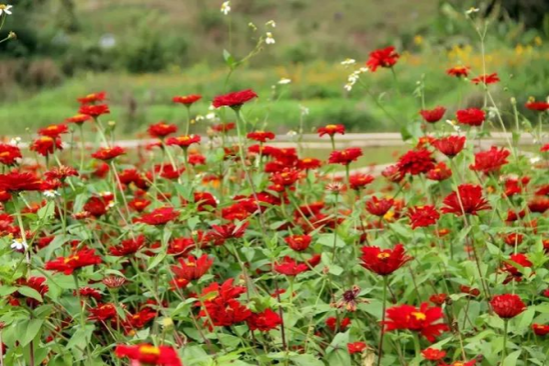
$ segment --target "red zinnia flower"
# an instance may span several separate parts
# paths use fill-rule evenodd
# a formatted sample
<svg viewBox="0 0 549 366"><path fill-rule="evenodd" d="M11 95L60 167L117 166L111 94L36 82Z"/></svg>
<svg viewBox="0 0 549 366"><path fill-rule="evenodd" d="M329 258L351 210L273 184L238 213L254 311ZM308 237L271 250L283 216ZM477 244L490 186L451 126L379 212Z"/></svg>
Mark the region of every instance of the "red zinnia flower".
<svg viewBox="0 0 549 366"><path fill-rule="evenodd" d="M111 255L118 257L133 255L143 247L145 243L145 239L144 235L140 235L133 239L129 239L121 241L120 245L114 246L108 248Z"/></svg>
<svg viewBox="0 0 549 366"><path fill-rule="evenodd" d="M426 122L431 123L435 123L441 120L444 115L447 109L441 106L439 106L431 110L422 110L419 112L425 121Z"/></svg>
<svg viewBox="0 0 549 366"><path fill-rule="evenodd" d="M109 161L121 155L125 154L125 149L121 147L117 146L112 147L102 148L101 148L91 155L92 157L96 159L105 161Z"/></svg>
<svg viewBox="0 0 549 366"><path fill-rule="evenodd" d="M80 108L78 113L81 114L88 115L94 118L96 118L104 114L109 114L110 112L108 105L104 104L99 104L101 105L82 105Z"/></svg>
<svg viewBox="0 0 549 366"><path fill-rule="evenodd" d="M539 324L534 323L533 325L532 323L532 328L535 334L539 336L546 336L548 333L549 335L549 325L545 325Z"/></svg>
<svg viewBox="0 0 549 366"><path fill-rule="evenodd" d="M351 343L348 343L347 346L348 352L351 354L360 353L368 346L363 342L355 342Z"/></svg>
<svg viewBox="0 0 549 366"><path fill-rule="evenodd" d="M172 137L167 140L167 145L173 146L174 145L178 146L184 149L189 147L191 144L196 143L200 143L201 139L199 135L193 135L195 134L191 135L181 136L176 137Z"/></svg>
<svg viewBox="0 0 549 366"><path fill-rule="evenodd" d="M467 77L468 75L468 70L470 69L469 67L461 66L456 66L447 70L447 74L451 76L460 77Z"/></svg>
<svg viewBox="0 0 549 366"><path fill-rule="evenodd" d="M120 358L128 358L132 361L132 365L136 362L148 365L171 366L183 366L176 352L172 347L166 346L161 346L157 347L149 344L142 344L140 345L131 346L121 345L117 345L115 351L116 356Z"/></svg>
<svg viewBox="0 0 549 366"><path fill-rule="evenodd" d="M0 174L0 191L7 192L32 191L38 191L42 190L42 182L37 176L32 173L26 172L21 173L16 171L6 174Z"/></svg>
<svg viewBox="0 0 549 366"><path fill-rule="evenodd" d="M85 122L92 119L93 118L89 115L85 114L78 114L76 115L65 119L65 121L70 123L74 123L78 125L82 125Z"/></svg>
<svg viewBox="0 0 549 366"><path fill-rule="evenodd" d="M97 256L94 249L86 249L86 248L66 257L62 257L46 262L45 267L46 270L50 270L58 272L62 272L66 275L70 275L76 270L86 266L89 266L99 264L102 262L101 257Z"/></svg>
<svg viewBox="0 0 549 366"><path fill-rule="evenodd" d="M308 265L304 263L299 263L290 257L286 256L281 263L274 263L274 271L280 274L291 276L295 276L301 273L308 271L309 269Z"/></svg>
<svg viewBox="0 0 549 366"><path fill-rule="evenodd" d="M486 174L499 171L502 166L508 163L507 158L510 154L510 152L504 148L499 149L493 145L490 150L484 151L479 152L475 154L475 163L470 165L470 169L476 171L480 171Z"/></svg>
<svg viewBox="0 0 549 366"><path fill-rule="evenodd" d="M349 181L350 187L355 190L359 190L363 188L374 181L374 176L367 174L357 173L350 176Z"/></svg>
<svg viewBox="0 0 549 366"><path fill-rule="evenodd" d="M264 143L268 140L272 140L275 138L275 134L271 132L267 131L255 131L247 134L247 138L253 140Z"/></svg>
<svg viewBox="0 0 549 366"><path fill-rule="evenodd" d="M471 108L463 110L457 110L456 117L459 123L472 126L481 126L485 119L485 112L479 109L475 108Z"/></svg>
<svg viewBox="0 0 549 366"><path fill-rule="evenodd" d="M361 265L365 268L373 272L382 276L386 276L391 274L413 258L406 255L404 248L402 244L398 244L392 249L381 249L375 246L370 247L368 246L362 247Z"/></svg>
<svg viewBox="0 0 549 366"><path fill-rule="evenodd" d="M435 161L432 156L430 151L426 149L420 149L416 150L411 150L402 156L397 163L400 173L404 175L406 174L417 175L428 172L435 167Z"/></svg>
<svg viewBox="0 0 549 366"><path fill-rule="evenodd" d="M59 138L54 138L47 136L42 136L34 140L30 148L31 151L35 151L43 156L47 156L50 154L54 153L55 150L63 150L61 139Z"/></svg>
<svg viewBox="0 0 549 366"><path fill-rule="evenodd" d="M424 359L432 361L437 361L442 359L446 356L446 352L444 351L433 348L427 348L421 352Z"/></svg>
<svg viewBox="0 0 549 366"><path fill-rule="evenodd" d="M493 74L486 75L482 75L471 79L471 82L477 85L480 83L483 83L487 85L499 82L500 80L497 73L491 73Z"/></svg>
<svg viewBox="0 0 549 366"><path fill-rule="evenodd" d="M340 124L329 124L331 125L327 125L324 127L320 127L317 131L319 135L319 137L326 135L332 136L336 134L341 134L341 135L345 134L345 126Z"/></svg>
<svg viewBox="0 0 549 366"><path fill-rule="evenodd" d="M389 68L393 67L396 63L399 57L399 53L395 52L395 47L391 46L383 49L379 49L374 51L370 53L369 58L366 64L372 72L376 71L378 67Z"/></svg>
<svg viewBox="0 0 549 366"><path fill-rule="evenodd" d="M87 95L84 97L77 98L77 101L81 103L82 105L95 103L97 102L104 101L106 98L106 92L95 92L97 93L92 93Z"/></svg>
<svg viewBox="0 0 549 366"><path fill-rule="evenodd" d="M525 107L530 110L542 112L549 110L549 104L548 102L540 101L530 101L525 104Z"/></svg>
<svg viewBox="0 0 549 366"><path fill-rule="evenodd" d="M429 301L436 305L441 306L445 303L448 298L448 295L444 293L439 293L441 294L434 294L430 296Z"/></svg>
<svg viewBox="0 0 549 366"><path fill-rule="evenodd" d="M192 95L182 96L175 96L171 99L174 103L185 104L183 105L189 106L193 104L202 98L202 96L200 95L190 94Z"/></svg>
<svg viewBox="0 0 549 366"><path fill-rule="evenodd" d="M453 213L458 216L465 214L477 215L478 211L490 209L490 204L482 197L482 187L469 184L463 184L458 187L458 192L454 191L445 198L443 202L446 207L441 208L443 213Z"/></svg>
<svg viewBox="0 0 549 366"><path fill-rule="evenodd" d="M312 237L308 235L292 235L284 239L290 248L298 252L304 251L305 250L310 246L312 239Z"/></svg>
<svg viewBox="0 0 549 366"><path fill-rule="evenodd" d="M417 331L431 342L435 342L437 337L441 335L445 331L449 330L449 327L443 323L437 323L437 321L443 318L442 308L438 307L429 307L428 303L422 303L419 309L410 305L395 306L388 309L386 313L388 320L383 323L386 327L386 331L401 330Z"/></svg>
<svg viewBox="0 0 549 366"><path fill-rule="evenodd" d="M213 259L210 258L205 254L198 258L192 256L188 256L186 260L182 258L179 259L180 266L174 265L170 268L177 278L181 278L185 279L189 281L196 280L203 276L213 264Z"/></svg>
<svg viewBox="0 0 549 366"><path fill-rule="evenodd" d="M394 165L390 165L385 168L382 172L382 176L386 178L391 182L395 183L399 183L404 177L404 175L400 172L399 168L395 163Z"/></svg>
<svg viewBox="0 0 549 366"><path fill-rule="evenodd" d="M177 126L172 124L168 124L162 121L155 124L149 126L148 131L150 136L154 138L163 138L173 133L177 132Z"/></svg>
<svg viewBox="0 0 549 366"><path fill-rule="evenodd" d="M523 273L515 265L525 268L530 268L534 265L528 258L525 254L519 253L517 254L512 254L509 259L508 262L504 262L503 265L502 270L509 274L504 282L505 284L515 279L519 283L522 279Z"/></svg>
<svg viewBox="0 0 549 366"><path fill-rule="evenodd" d="M279 314L268 308L264 311L259 313L253 313L246 320L248 326L252 331L257 330L265 332L278 328L278 326L282 324L282 320Z"/></svg>
<svg viewBox="0 0 549 366"><path fill-rule="evenodd" d="M436 224L436 223L440 217L440 215L434 206L428 205L424 206L418 206L408 209L408 215L410 219L412 229L416 229L418 227L425 227Z"/></svg>
<svg viewBox="0 0 549 366"><path fill-rule="evenodd" d="M366 204L366 208L369 213L378 217L382 217L393 207L394 203L394 199L387 199L383 198L379 199L374 195Z"/></svg>
<svg viewBox="0 0 549 366"><path fill-rule="evenodd" d="M440 162L436 164L434 168L429 171L426 175L427 179L437 181L442 181L452 176L452 172L450 168L443 162Z"/></svg>
<svg viewBox="0 0 549 366"><path fill-rule="evenodd" d="M51 125L45 128L42 128L38 130L39 135L43 136L47 136L53 138L57 138L62 134L64 134L68 132L68 127L64 124L60 124L58 125Z"/></svg>
<svg viewBox="0 0 549 366"><path fill-rule="evenodd" d="M306 158L299 160L297 163L297 167L302 170L307 170L316 169L322 166L322 161L318 159L312 158Z"/></svg>
<svg viewBox="0 0 549 366"><path fill-rule="evenodd" d="M328 317L325 322L329 329L333 332L344 332L348 327L351 323L350 319L346 317L341 320L338 325L338 319L335 317Z"/></svg>
<svg viewBox="0 0 549 366"><path fill-rule="evenodd" d="M466 136L457 136L453 135L445 137L432 141L431 144L433 146L439 151L443 154L450 158L454 157L462 151L466 140Z"/></svg>
<svg viewBox="0 0 549 366"><path fill-rule="evenodd" d="M128 206L134 210L138 212L141 212L147 208L151 203L151 201L143 198L136 198L129 202L128 201Z"/></svg>
<svg viewBox="0 0 549 366"><path fill-rule="evenodd" d="M239 108L245 103L259 96L251 89L247 89L242 91L234 92L219 96L215 97L212 104L215 108L219 108L225 106L233 108Z"/></svg>
<svg viewBox="0 0 549 366"><path fill-rule="evenodd" d="M212 130L216 132L220 132L225 133L232 130L236 128L236 124L233 122L229 122L231 123L227 123L217 124L212 126Z"/></svg>
<svg viewBox="0 0 549 366"><path fill-rule="evenodd" d="M521 313L526 310L526 306L519 296L514 294L495 295L490 302L491 307L497 315L504 319L509 319L513 318Z"/></svg>
<svg viewBox="0 0 549 366"><path fill-rule="evenodd" d="M352 162L356 161L360 157L363 155L362 149L358 148L350 148L340 151L332 151L329 158L328 162L332 164L337 164L348 165Z"/></svg>
<svg viewBox="0 0 549 366"><path fill-rule="evenodd" d="M179 216L179 211L177 211L172 207L161 207L163 208L158 208L151 212L143 215L139 218L134 221L138 222L145 223L145 224L159 226L157 225L162 225L166 224L170 221L177 219Z"/></svg>
<svg viewBox="0 0 549 366"><path fill-rule="evenodd" d="M5 144L0 144L0 163L4 164L5 165L13 165L18 162L15 160L22 158L22 155L20 150L19 147L13 145Z"/></svg>

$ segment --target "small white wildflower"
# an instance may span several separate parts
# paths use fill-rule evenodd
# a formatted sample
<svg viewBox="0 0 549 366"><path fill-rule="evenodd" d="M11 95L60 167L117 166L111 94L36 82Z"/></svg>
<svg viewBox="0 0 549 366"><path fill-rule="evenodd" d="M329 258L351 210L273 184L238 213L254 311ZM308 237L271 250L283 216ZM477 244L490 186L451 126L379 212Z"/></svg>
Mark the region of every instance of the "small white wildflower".
<svg viewBox="0 0 549 366"><path fill-rule="evenodd" d="M289 130L287 133L288 136L293 136L297 135L297 132L293 130Z"/></svg>
<svg viewBox="0 0 549 366"><path fill-rule="evenodd" d="M356 62L356 60L355 59L347 58L345 60L341 62L341 65L348 66L354 65Z"/></svg>
<svg viewBox="0 0 549 366"><path fill-rule="evenodd" d="M530 158L530 162L531 164L535 164L539 162L540 160L541 162L541 158L537 156Z"/></svg>
<svg viewBox="0 0 549 366"><path fill-rule="evenodd" d="M6 15L10 15L12 14L11 9L14 7L11 5L0 4L0 17L4 12Z"/></svg>
<svg viewBox="0 0 549 366"><path fill-rule="evenodd" d="M216 118L216 114L212 112L213 113L209 113L206 115L206 119L210 120L214 120Z"/></svg>
<svg viewBox="0 0 549 366"><path fill-rule="evenodd" d="M230 1L226 1L222 3L220 11L225 15L229 15L227 14L231 11L230 2Z"/></svg>
<svg viewBox="0 0 549 366"><path fill-rule="evenodd" d="M472 7L468 9L465 13L466 15L470 15L474 13L476 13L480 11L480 10L481 9Z"/></svg>
<svg viewBox="0 0 549 366"><path fill-rule="evenodd" d="M488 110L488 116L491 120L492 119L496 117L498 112L497 108L493 107L489 107Z"/></svg>
<svg viewBox="0 0 549 366"><path fill-rule="evenodd" d="M21 137L15 137L10 140L10 145L14 145L14 146L18 145L21 141L22 140Z"/></svg>
<svg viewBox="0 0 549 366"><path fill-rule="evenodd" d="M116 204L116 202L114 201L110 201L107 206L107 209L109 209L115 206Z"/></svg>
<svg viewBox="0 0 549 366"><path fill-rule="evenodd" d="M300 105L299 108L300 108L300 112L302 116L307 115L310 113L309 108L306 107L302 105Z"/></svg>
<svg viewBox="0 0 549 366"><path fill-rule="evenodd" d="M454 130L456 132L460 132L460 127L458 126L456 121L452 120L446 120L445 122L451 126Z"/></svg>
<svg viewBox="0 0 549 366"><path fill-rule="evenodd" d="M10 248L15 250L18 251L22 251L27 249L28 247L28 243L27 245L26 241L21 238L17 238L16 240L15 238L10 246Z"/></svg>
<svg viewBox="0 0 549 366"><path fill-rule="evenodd" d="M271 20L269 21L264 25L269 26L270 26L274 28L276 28L276 24L274 20Z"/></svg>
<svg viewBox="0 0 549 366"><path fill-rule="evenodd" d="M369 68L365 67L362 67L359 69L360 73L365 73L369 71Z"/></svg>
<svg viewBox="0 0 549 366"><path fill-rule="evenodd" d="M205 119L205 117L201 115L197 115L195 118L196 121L200 121Z"/></svg>
<svg viewBox="0 0 549 366"><path fill-rule="evenodd" d="M291 83L291 79L287 78L283 78L278 81L278 84L283 85L289 84Z"/></svg>
<svg viewBox="0 0 549 366"><path fill-rule="evenodd" d="M275 44L276 42L271 32L267 32L266 34L266 38L265 43L268 44Z"/></svg>
<svg viewBox="0 0 549 366"><path fill-rule="evenodd" d="M43 195L47 198L56 198L54 197L59 196L59 193L57 191L53 190L47 190L43 192Z"/></svg>
<svg viewBox="0 0 549 366"><path fill-rule="evenodd" d="M250 22L248 25L248 27L252 29L253 31L257 31L257 28L254 23Z"/></svg>
<svg viewBox="0 0 549 366"><path fill-rule="evenodd" d="M344 88L345 90L350 92L352 89L354 84L348 83L344 85Z"/></svg>

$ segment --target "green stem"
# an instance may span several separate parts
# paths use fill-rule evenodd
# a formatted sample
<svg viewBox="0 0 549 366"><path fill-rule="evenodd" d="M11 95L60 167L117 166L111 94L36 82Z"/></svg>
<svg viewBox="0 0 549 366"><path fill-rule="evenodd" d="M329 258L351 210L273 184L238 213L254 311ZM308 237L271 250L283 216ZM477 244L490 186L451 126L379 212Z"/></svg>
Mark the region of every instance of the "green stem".
<svg viewBox="0 0 549 366"><path fill-rule="evenodd" d="M387 290L388 284L388 278L387 276L383 276L383 285L382 308L382 318L380 328L380 333L378 351L378 359L377 366L380 366L381 364L383 352L384 328L385 324L384 326L386 315Z"/></svg>
<svg viewBox="0 0 549 366"><path fill-rule="evenodd" d="M504 321L504 334L502 354L501 362L502 366L504 361L505 360L507 348L508 329L508 325L509 321L510 320L506 319Z"/></svg>

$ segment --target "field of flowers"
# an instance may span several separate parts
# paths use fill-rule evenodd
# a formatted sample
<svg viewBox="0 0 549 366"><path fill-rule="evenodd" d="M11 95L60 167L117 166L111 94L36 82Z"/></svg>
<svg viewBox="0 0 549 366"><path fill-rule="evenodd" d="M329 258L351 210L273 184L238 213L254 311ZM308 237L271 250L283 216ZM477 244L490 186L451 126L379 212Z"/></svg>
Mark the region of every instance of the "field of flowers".
<svg viewBox="0 0 549 366"><path fill-rule="evenodd" d="M483 63L478 68L465 65L431 70L481 93L483 104L475 108L454 100L458 108L423 104L412 124L401 130L407 149L378 176L355 171L363 152L360 148L335 149L339 137L347 132L342 124L317 125L318 135L332 144L328 159L304 155L300 148L273 147L277 135L267 129L253 128L248 119L248 108L263 96L252 88L213 95L176 95L170 107L185 117L183 123L158 122L149 125L146 136L154 141L134 150L121 147L116 137L116 124L108 121L110 96L102 91L74 97L75 114L61 123L40 127L26 143L19 138L0 144L0 297L0 366L79 365L250 366L254 365L333 366L429 365L438 366L524 366L549 364L549 273L548 269L549 145L544 126L549 122L549 102L528 98L528 89L511 99L512 115L503 116L491 92L504 78ZM394 76L395 95L401 94L397 74L401 56L393 46L373 51L365 62L344 61L350 69L346 86L359 94L364 73L388 73ZM196 135L191 122L196 102L208 100L219 121L209 126L208 135ZM494 128L508 132L506 146L481 147ZM483 22L472 8L467 14L477 28L482 48L485 35ZM518 143L523 136L533 137L535 149L526 153ZM229 53L224 54L232 73L239 63ZM0 5L0 18L10 15L10 6ZM513 120L510 132L503 118Z"/></svg>

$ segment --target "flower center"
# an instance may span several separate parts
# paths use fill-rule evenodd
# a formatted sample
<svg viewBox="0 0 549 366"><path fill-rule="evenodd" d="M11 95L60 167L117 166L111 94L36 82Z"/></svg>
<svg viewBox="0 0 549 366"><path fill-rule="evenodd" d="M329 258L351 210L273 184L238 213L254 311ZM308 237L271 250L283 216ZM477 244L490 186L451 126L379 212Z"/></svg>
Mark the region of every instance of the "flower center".
<svg viewBox="0 0 549 366"><path fill-rule="evenodd" d="M411 315L415 317L417 321L422 321L426 320L426 315L424 313L420 312L413 312Z"/></svg>
<svg viewBox="0 0 549 366"><path fill-rule="evenodd" d="M160 349L157 347L150 345L144 345L140 347L139 348L139 352L143 355L154 355L159 356L160 354Z"/></svg>
<svg viewBox="0 0 549 366"><path fill-rule="evenodd" d="M8 6L4 4L0 4L0 10L5 10L7 7Z"/></svg>
<svg viewBox="0 0 549 366"><path fill-rule="evenodd" d="M390 257L390 253L386 252L382 252L377 255L378 260L379 259L386 259Z"/></svg>
<svg viewBox="0 0 549 366"><path fill-rule="evenodd" d="M67 264L72 261L76 261L79 260L79 256L70 256L68 257L64 260L65 265L66 264Z"/></svg>

